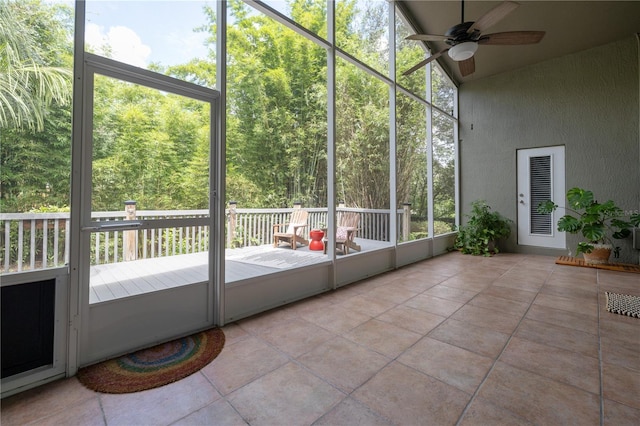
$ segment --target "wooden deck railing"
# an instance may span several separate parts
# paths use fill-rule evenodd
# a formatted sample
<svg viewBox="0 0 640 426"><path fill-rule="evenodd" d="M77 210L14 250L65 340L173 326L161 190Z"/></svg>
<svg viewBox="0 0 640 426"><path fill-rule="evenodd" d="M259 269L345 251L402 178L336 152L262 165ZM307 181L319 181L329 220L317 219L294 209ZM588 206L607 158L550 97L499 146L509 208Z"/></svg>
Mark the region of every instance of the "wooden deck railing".
<svg viewBox="0 0 640 426"><path fill-rule="evenodd" d="M0 213L0 273L50 268L66 265L69 260L69 213ZM91 236L91 264L117 263L127 260L160 257L199 252L208 250L209 230L207 226L188 226L174 228L95 232ZM231 205L227 212L227 247L232 248L253 245L271 244L273 237L273 225L277 223L287 223L293 209L244 209ZM338 216L343 212L350 211L360 213L359 238L383 241L390 241L390 211L382 209L360 209L341 207L336 210ZM191 210L147 211L141 210L136 212L136 220L207 217L208 210ZM328 221L326 208L305 208L309 212L308 229L325 228ZM118 212L95 212L91 215L94 221L118 221L128 218L126 211ZM404 218L410 216L407 209L398 211L398 231L400 236L409 229Z"/></svg>

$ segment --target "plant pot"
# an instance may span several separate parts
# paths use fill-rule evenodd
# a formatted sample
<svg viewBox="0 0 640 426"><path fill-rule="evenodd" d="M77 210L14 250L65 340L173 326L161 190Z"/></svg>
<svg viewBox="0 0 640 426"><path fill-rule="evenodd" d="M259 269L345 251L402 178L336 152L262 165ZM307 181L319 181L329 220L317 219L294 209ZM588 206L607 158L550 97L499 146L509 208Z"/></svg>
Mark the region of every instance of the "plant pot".
<svg viewBox="0 0 640 426"><path fill-rule="evenodd" d="M593 244L593 249L591 253L582 253L586 263L591 264L605 264L609 263L609 259L612 251L612 244Z"/></svg>

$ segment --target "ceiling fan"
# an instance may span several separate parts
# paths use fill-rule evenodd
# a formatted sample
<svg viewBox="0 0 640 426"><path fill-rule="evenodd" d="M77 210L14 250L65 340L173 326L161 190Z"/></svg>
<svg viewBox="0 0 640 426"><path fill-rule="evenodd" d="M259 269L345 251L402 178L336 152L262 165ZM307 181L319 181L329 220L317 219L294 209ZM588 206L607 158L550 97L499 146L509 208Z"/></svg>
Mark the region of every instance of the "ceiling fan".
<svg viewBox="0 0 640 426"><path fill-rule="evenodd" d="M511 1L505 1L482 16L476 21L464 22L464 0L462 0L461 11L462 16L461 23L452 27L443 35L417 34L408 36L406 40L439 41L444 42L450 46L434 54L403 73L405 76L414 72L447 52L452 59L457 62L462 76L471 75L475 70L475 64L474 55L479 45L518 45L535 44L541 41L546 32L542 31L518 31L502 32L483 35L482 33L519 7L519 4Z"/></svg>

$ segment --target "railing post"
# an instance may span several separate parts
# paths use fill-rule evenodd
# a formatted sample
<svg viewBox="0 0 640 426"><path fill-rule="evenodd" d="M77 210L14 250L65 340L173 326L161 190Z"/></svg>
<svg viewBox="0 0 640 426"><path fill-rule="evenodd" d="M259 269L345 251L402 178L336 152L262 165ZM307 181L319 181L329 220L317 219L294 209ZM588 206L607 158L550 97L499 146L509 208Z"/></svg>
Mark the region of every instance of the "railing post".
<svg viewBox="0 0 640 426"><path fill-rule="evenodd" d="M237 220L237 212L236 214L237 202L235 201L229 201L229 222L227 236L227 248L232 248L232 241L234 240Z"/></svg>
<svg viewBox="0 0 640 426"><path fill-rule="evenodd" d="M342 212L337 210L347 207L346 206L345 201L338 201L338 204L336 214L336 227L341 221L340 219L342 215Z"/></svg>
<svg viewBox="0 0 640 426"><path fill-rule="evenodd" d="M124 261L130 261L137 260L137 251L136 247L137 235L137 230L123 231L124 257ZM125 206L125 220L136 220L136 201L129 200L124 202Z"/></svg>
<svg viewBox="0 0 640 426"><path fill-rule="evenodd" d="M402 204L403 208L403 241L408 241L410 236L411 224L411 213L410 206L411 208L411 203L404 203Z"/></svg>

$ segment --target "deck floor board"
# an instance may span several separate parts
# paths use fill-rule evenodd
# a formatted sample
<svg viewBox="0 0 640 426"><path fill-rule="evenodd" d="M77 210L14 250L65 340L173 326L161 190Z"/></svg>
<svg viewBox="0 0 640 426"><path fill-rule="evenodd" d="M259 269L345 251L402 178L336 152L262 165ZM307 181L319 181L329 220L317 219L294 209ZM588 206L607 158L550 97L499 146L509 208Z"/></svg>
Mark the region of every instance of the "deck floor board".
<svg viewBox="0 0 640 426"><path fill-rule="evenodd" d="M166 257L142 259L134 261L97 265L91 267L90 288L90 303L99 303L119 298L207 281L208 277L207 251ZM287 269L301 267L323 262L328 259L321 251L310 251L307 246L299 248L295 251L283 246L275 248L270 245L258 246L227 250L225 261L225 282L230 283ZM388 243L368 240L359 240L363 251L374 250L388 245Z"/></svg>

